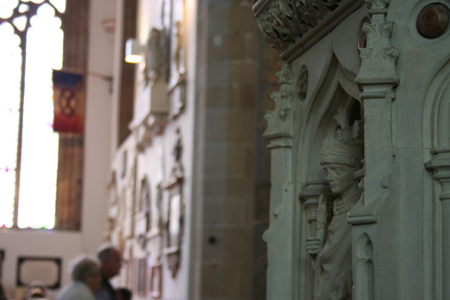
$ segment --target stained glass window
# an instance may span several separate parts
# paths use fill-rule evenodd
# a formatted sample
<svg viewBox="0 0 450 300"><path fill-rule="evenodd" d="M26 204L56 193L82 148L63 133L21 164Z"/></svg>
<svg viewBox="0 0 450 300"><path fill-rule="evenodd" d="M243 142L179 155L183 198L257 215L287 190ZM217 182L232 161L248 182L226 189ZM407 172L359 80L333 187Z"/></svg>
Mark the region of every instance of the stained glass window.
<svg viewBox="0 0 450 300"><path fill-rule="evenodd" d="M52 69L62 69L63 34L59 14L65 11L65 0L1 0L0 5L0 39L2 43L0 50L0 139L2 143L0 150L0 227L39 228L53 228L55 224L55 210L58 156L58 134L53 132ZM30 10L37 13L30 15Z"/></svg>

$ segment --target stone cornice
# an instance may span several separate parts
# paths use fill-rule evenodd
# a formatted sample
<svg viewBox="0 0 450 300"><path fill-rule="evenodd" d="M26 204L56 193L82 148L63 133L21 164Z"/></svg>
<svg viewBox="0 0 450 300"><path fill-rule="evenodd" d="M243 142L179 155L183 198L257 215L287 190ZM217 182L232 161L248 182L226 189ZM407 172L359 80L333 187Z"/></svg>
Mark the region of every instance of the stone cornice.
<svg viewBox="0 0 450 300"><path fill-rule="evenodd" d="M265 41L273 47L286 50L281 56L284 59L291 61L303 53L336 27L339 23L363 4L365 0L260 0L252 7L258 22L258 26Z"/></svg>

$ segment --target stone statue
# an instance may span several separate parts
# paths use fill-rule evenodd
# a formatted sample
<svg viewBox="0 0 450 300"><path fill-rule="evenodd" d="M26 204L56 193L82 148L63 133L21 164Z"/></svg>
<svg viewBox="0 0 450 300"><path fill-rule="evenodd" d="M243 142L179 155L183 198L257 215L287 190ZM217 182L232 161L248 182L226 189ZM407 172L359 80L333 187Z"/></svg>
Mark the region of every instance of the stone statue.
<svg viewBox="0 0 450 300"><path fill-rule="evenodd" d="M149 38L147 42L146 53L146 62L144 70L144 73L146 84L150 82L154 82L160 79L165 79L167 66L166 57L167 46L165 34L164 29L160 30L152 27Z"/></svg>
<svg viewBox="0 0 450 300"><path fill-rule="evenodd" d="M308 238L306 242L308 254L312 257L315 267L315 275L314 300L352 300L352 262L351 253L352 249L351 242L351 225L347 223L347 215L350 210L357 202L361 195L361 191L358 187L359 180L355 177L355 172L360 168L364 153L363 141L353 140L351 128L347 130L339 129L336 137L327 136L321 144L321 159L320 163L324 168L332 193L339 195L333 202L333 215L329 224L327 224L327 203L323 196L319 197L319 202L317 212L317 230L316 237Z"/></svg>
<svg viewBox="0 0 450 300"><path fill-rule="evenodd" d="M175 22L176 33L175 38L176 42L175 45L174 60L176 68L177 73L181 73L184 72L184 66L182 66L183 62L183 38L182 25L180 21Z"/></svg>

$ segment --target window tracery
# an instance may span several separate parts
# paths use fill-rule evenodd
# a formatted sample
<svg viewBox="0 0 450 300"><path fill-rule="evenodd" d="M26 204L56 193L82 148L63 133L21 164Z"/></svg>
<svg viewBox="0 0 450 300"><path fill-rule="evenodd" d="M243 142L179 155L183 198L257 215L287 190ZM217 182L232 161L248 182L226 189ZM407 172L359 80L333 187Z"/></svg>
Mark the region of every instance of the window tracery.
<svg viewBox="0 0 450 300"><path fill-rule="evenodd" d="M0 52L0 63L2 71L0 78L0 89L2 93L2 100L0 106L0 121L1 126L0 137L4 142L0 155L0 184L3 188L0 194L0 227L39 228L51 229L55 226L56 181L58 164L58 134L53 132L52 69L61 69L63 50L62 14L65 10L66 0L7 0L0 3L0 37L2 41L2 48Z"/></svg>

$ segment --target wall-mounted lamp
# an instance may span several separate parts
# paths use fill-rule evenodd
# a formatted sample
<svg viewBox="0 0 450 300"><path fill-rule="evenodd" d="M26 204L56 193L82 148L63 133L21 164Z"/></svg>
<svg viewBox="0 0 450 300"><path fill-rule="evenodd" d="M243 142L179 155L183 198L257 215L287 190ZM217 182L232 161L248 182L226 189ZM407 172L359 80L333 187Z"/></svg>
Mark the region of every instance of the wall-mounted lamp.
<svg viewBox="0 0 450 300"><path fill-rule="evenodd" d="M128 63L136 63L134 64L141 62L142 58L142 53L144 52L144 48L139 42L137 39L129 39L126 41L125 50L125 61Z"/></svg>

